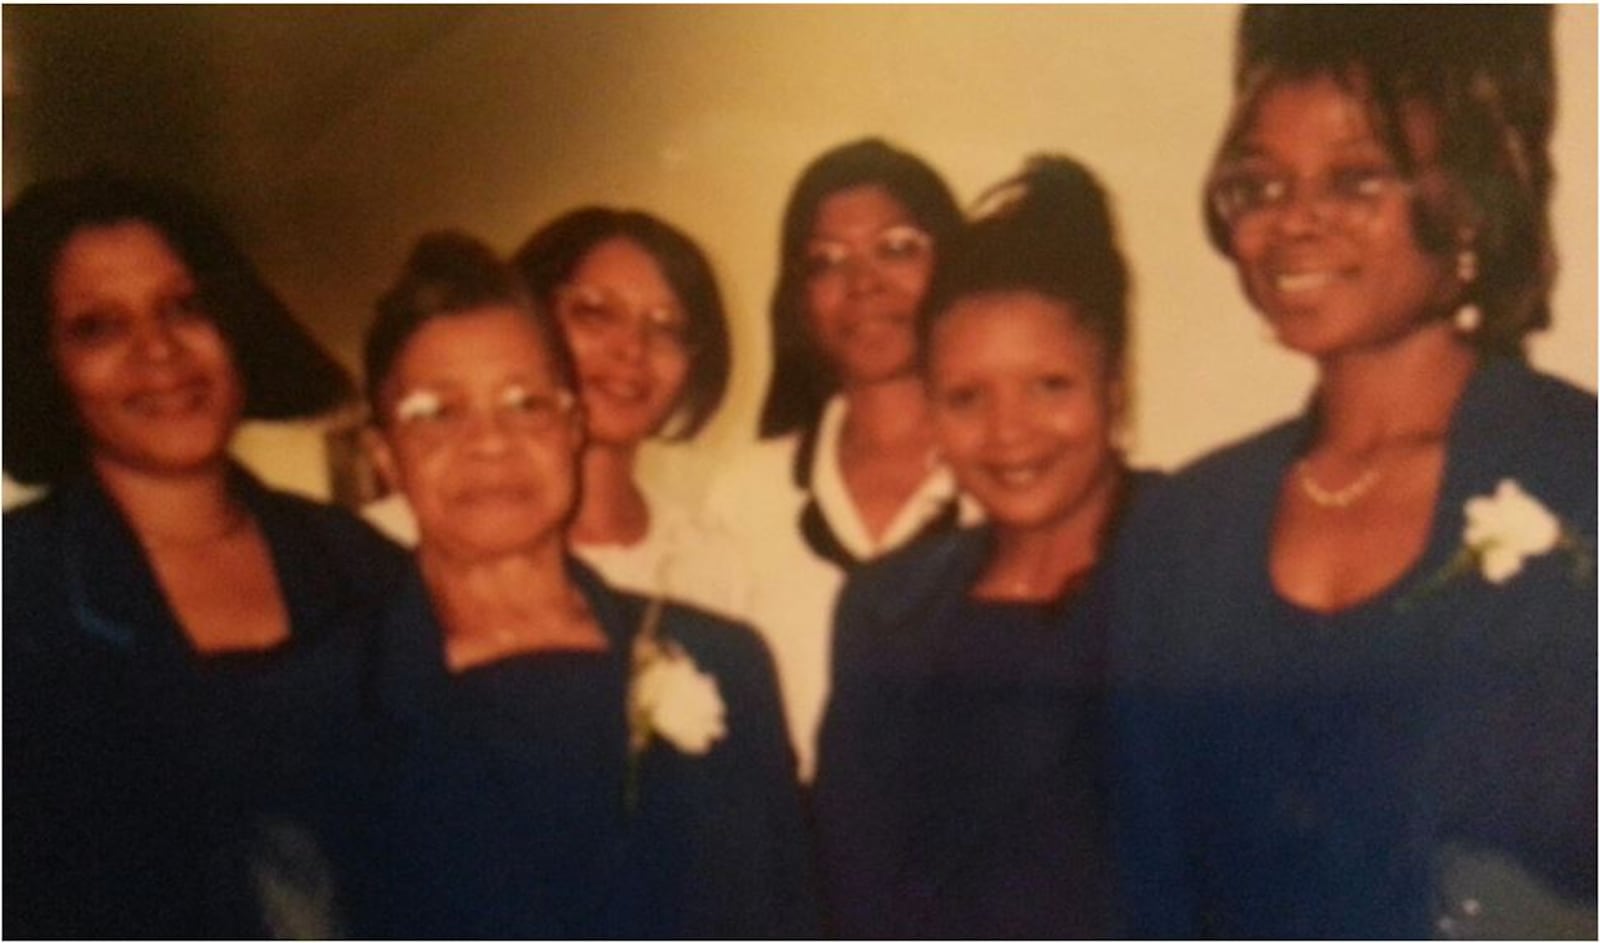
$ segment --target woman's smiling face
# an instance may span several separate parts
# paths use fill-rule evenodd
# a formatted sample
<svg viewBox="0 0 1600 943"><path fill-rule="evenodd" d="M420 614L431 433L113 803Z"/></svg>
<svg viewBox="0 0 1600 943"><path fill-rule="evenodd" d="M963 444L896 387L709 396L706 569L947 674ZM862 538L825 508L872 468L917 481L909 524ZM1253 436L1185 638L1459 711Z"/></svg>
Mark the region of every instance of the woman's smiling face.
<svg viewBox="0 0 1600 943"><path fill-rule="evenodd" d="M226 447L244 409L243 387L226 340L205 305L192 272L159 231L144 221L129 221L81 227L61 246L51 278L51 348L55 366L85 431L89 454L96 463L112 463L147 473L170 474L211 467L226 460Z"/></svg>
<svg viewBox="0 0 1600 943"><path fill-rule="evenodd" d="M658 431L673 413L682 398L693 359L688 343L689 321L678 296L651 254L627 237L617 237L598 243L586 254L557 294L555 307L578 370L589 438L594 443L634 446Z"/></svg>
<svg viewBox="0 0 1600 943"><path fill-rule="evenodd" d="M1375 134L1362 98L1328 74L1280 83L1263 94L1250 125L1216 177L1222 184L1212 193L1244 193L1231 225L1231 250L1245 291L1286 347L1317 357L1394 342L1446 312L1457 289L1450 260L1422 249L1413 222L1413 185L1401 178L1393 158ZM1413 112L1404 131L1423 143L1434 125L1427 115Z"/></svg>
<svg viewBox="0 0 1600 943"><path fill-rule="evenodd" d="M1121 384L1111 373L1102 341L1082 327L1072 307L1031 291L979 294L957 301L936 324L930 338L927 381L940 450L962 487L980 503L996 527L1030 531L1048 529L1065 522L1114 481L1119 464L1111 436L1123 402Z"/></svg>
<svg viewBox="0 0 1600 943"><path fill-rule="evenodd" d="M805 251L805 294L808 330L844 387L866 385L906 376L914 369L916 354L915 315L931 277L934 255L932 240L916 223L909 211L882 186L866 184L839 190L820 202Z"/></svg>

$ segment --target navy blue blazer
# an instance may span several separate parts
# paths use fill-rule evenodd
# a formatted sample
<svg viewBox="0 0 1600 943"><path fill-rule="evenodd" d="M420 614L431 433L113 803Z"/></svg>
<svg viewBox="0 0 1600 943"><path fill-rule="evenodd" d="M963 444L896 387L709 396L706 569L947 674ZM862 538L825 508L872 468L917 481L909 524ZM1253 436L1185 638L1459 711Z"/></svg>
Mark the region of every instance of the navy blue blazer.
<svg viewBox="0 0 1600 943"><path fill-rule="evenodd" d="M1596 721L1595 642L1596 398L1509 360L1489 359L1472 377L1449 428L1445 469L1430 537L1419 562L1379 596L1334 615L1309 612L1277 596L1266 571L1274 509L1281 483L1312 434L1314 416L1301 417L1200 460L1150 496L1123 530L1116 595L1117 799L1124 876L1135 936L1306 937L1549 936L1594 922ZM1517 577L1497 586L1469 569L1435 585L1463 548L1464 505L1510 479L1560 517L1575 543L1533 559Z"/></svg>
<svg viewBox="0 0 1600 943"><path fill-rule="evenodd" d="M572 573L612 645L604 653L545 653L510 657L452 675L445 668L441 632L419 573L414 572L388 608L378 672L380 733L374 859L364 934L413 937L761 938L815 935L817 925L810 848L770 657L754 632L684 606L665 605L659 628L715 679L726 708L727 736L703 755L689 756L657 738L629 771L625 706L631 643L645 615L647 600L611 589L582 564L569 560Z"/></svg>
<svg viewBox="0 0 1600 943"><path fill-rule="evenodd" d="M274 834L301 848L340 813L331 757L347 755L358 735L365 615L402 571L404 553L344 511L266 489L237 468L232 483L264 531L290 615L292 639L268 652L202 658L192 649L167 604L135 537L110 498L87 476L60 486L42 501L4 515L4 913L6 934L21 937L233 937L269 933L255 881Z"/></svg>
<svg viewBox="0 0 1600 943"><path fill-rule="evenodd" d="M820 736L815 802L827 910L836 930L846 938L1094 938L1116 932L1105 810L1107 559L1078 591L1051 605L975 602L968 594L990 552L992 532L983 527L930 537L864 567L847 582L836 616L832 693ZM1154 476L1138 475L1140 489Z"/></svg>

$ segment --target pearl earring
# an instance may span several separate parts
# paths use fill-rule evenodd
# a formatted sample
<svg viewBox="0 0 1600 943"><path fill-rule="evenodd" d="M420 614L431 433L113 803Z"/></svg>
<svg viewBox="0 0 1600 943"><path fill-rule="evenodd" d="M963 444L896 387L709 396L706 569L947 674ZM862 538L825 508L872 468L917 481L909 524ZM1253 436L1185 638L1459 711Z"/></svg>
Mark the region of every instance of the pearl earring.
<svg viewBox="0 0 1600 943"><path fill-rule="evenodd" d="M1481 308L1475 303L1469 300L1462 303L1453 314L1452 323L1458 334L1471 335L1477 332L1482 325L1483 315ZM1456 258L1455 273L1464 290L1470 288L1477 278L1479 273L1478 257L1475 251L1469 247L1463 247L1458 252Z"/></svg>

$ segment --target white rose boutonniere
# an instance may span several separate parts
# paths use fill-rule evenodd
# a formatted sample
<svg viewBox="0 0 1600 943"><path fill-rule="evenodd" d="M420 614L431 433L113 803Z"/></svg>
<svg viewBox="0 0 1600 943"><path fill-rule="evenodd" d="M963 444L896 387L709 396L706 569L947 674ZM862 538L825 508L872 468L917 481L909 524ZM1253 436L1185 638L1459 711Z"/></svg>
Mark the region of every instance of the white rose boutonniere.
<svg viewBox="0 0 1600 943"><path fill-rule="evenodd" d="M632 649L626 709L629 733L629 756L625 802L630 810L636 807L638 795L638 767L641 757L657 737L687 756L702 756L727 735L726 708L715 678L698 667L690 656L675 642L660 637L659 624L663 603L658 597L650 602Z"/></svg>
<svg viewBox="0 0 1600 943"><path fill-rule="evenodd" d="M1561 523L1545 506L1525 492L1515 480L1501 479L1493 496L1471 498L1464 505L1466 520L1463 538L1466 549L1475 557L1480 574L1490 583L1502 585L1520 573L1527 558L1548 553L1556 548L1563 535Z"/></svg>
<svg viewBox="0 0 1600 943"><path fill-rule="evenodd" d="M1586 580L1592 575L1593 559L1580 536L1514 480L1500 479L1493 495L1468 498L1463 508L1466 520L1460 549L1454 558L1417 591L1401 601L1401 606L1407 606L1442 589L1448 584L1470 572L1475 572L1485 581L1496 586L1505 585L1521 573L1530 558L1542 556L1560 550L1572 558L1574 580Z"/></svg>
<svg viewBox="0 0 1600 943"><path fill-rule="evenodd" d="M647 745L649 739L659 737L686 755L704 755L718 741L726 736L725 708L715 679L699 669L690 657L673 643L657 643L655 651L642 659L630 687L629 710L632 733Z"/></svg>

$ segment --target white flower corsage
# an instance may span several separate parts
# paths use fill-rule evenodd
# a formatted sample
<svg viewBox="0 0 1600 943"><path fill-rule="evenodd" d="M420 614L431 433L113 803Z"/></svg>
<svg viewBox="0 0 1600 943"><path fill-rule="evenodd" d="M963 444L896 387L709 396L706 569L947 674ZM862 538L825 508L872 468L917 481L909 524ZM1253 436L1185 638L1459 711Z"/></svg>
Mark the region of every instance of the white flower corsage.
<svg viewBox="0 0 1600 943"><path fill-rule="evenodd" d="M726 708L715 678L700 669L679 644L659 636L659 623L663 602L658 598L650 602L641 629L633 643L627 703L629 735L629 764L626 802L631 809L637 801L637 769L640 758L654 740L660 738L682 753L692 756L704 756L716 743L726 737Z"/></svg>
<svg viewBox="0 0 1600 943"><path fill-rule="evenodd" d="M1463 508L1466 520L1461 547L1454 558L1414 595L1418 597L1430 595L1464 574L1474 572L1489 583L1498 586L1506 584L1520 573L1529 559L1560 550L1572 558L1574 580L1587 580L1593 572L1593 559L1582 539L1537 499L1527 493L1514 479L1500 479L1493 496L1479 496L1468 499Z"/></svg>

